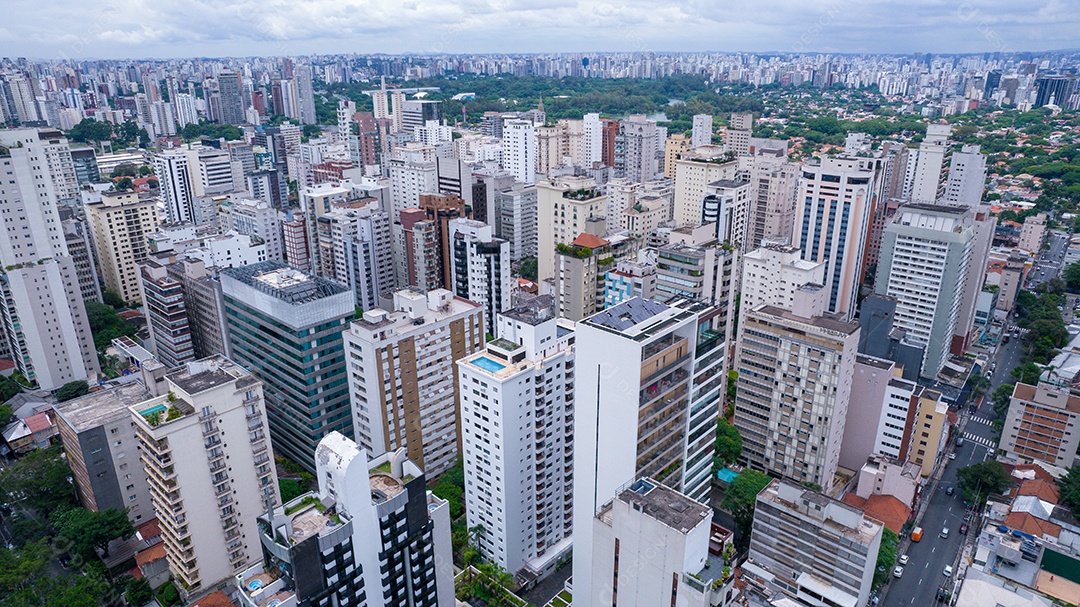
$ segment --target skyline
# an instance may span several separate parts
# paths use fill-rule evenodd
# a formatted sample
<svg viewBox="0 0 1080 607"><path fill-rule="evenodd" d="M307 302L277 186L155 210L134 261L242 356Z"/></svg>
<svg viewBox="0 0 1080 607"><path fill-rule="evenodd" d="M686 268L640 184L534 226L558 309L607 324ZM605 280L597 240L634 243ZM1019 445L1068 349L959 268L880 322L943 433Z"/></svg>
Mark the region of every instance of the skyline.
<svg viewBox="0 0 1080 607"><path fill-rule="evenodd" d="M217 6L207 0L181 1L111 0L88 21L74 0L59 0L46 6L22 5L8 7L6 23L0 27L0 56L52 59L114 59L270 56L320 54L457 54L585 52L707 52L905 54L920 52L951 54L1067 51L1080 47L1080 15L1061 0L1043 0L1021 6L1001 0L966 1L958 4L921 0L896 5L879 0L864 2L837 0L802 3L791 0L739 0L721 7L703 1L648 3L638 0L623 2L561 0L544 4L531 0L457 0L433 6L412 2L392 8L366 0L288 2L280 0L259 3L248 0Z"/></svg>

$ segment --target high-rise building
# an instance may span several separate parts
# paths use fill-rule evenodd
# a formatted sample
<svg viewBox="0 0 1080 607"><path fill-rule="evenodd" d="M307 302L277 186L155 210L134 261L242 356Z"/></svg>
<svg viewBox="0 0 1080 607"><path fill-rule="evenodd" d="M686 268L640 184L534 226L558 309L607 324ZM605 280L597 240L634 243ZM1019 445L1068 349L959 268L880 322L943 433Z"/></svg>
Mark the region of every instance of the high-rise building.
<svg viewBox="0 0 1080 607"><path fill-rule="evenodd" d="M1000 441L1000 450L1022 462L1044 462L1051 465L1067 467L1080 445L1080 434L1075 430L1080 422L1080 397L1071 393L1068 386L1051 381L1041 381L1036 385L1018 382L1014 388Z"/></svg>
<svg viewBox="0 0 1080 607"><path fill-rule="evenodd" d="M154 233L158 228L157 199L149 196L142 196L133 191L121 192L103 192L99 201L85 205L95 251L105 288L117 294L126 302L141 302L140 281L138 264L147 258L148 250L147 236Z"/></svg>
<svg viewBox="0 0 1080 607"><path fill-rule="evenodd" d="M76 148L71 150L71 156L76 175L77 182L79 186L89 185L101 181L100 171L97 163L96 152L94 148L90 147L84 148Z"/></svg>
<svg viewBox="0 0 1080 607"><path fill-rule="evenodd" d="M936 202L941 194L942 171L948 144L948 138L951 132L951 126L946 124L929 124L927 128L926 136L920 144L916 164L913 172L910 193L910 200L920 202Z"/></svg>
<svg viewBox="0 0 1080 607"><path fill-rule="evenodd" d="M593 597L611 580L593 577L594 536L588 532L598 511L633 480L647 476L695 499L707 499L712 471L712 446L722 395L708 383L722 375L724 341L713 325L714 307L678 297L666 304L635 298L599 313L577 324L575 369L574 468L574 594Z"/></svg>
<svg viewBox="0 0 1080 607"><path fill-rule="evenodd" d="M894 220L884 229L879 265L875 282L875 293L895 297L897 301L895 325L906 330L909 339L927 348L921 372L924 377L935 377L947 360L957 326L974 240L973 218L968 208L914 203L900 207Z"/></svg>
<svg viewBox="0 0 1080 607"><path fill-rule="evenodd" d="M601 163L605 166L614 167L615 163L616 149L616 140L620 131L620 121L615 119L601 118Z"/></svg>
<svg viewBox="0 0 1080 607"><path fill-rule="evenodd" d="M449 503L426 490L424 471L396 451L368 461L368 454L354 442L335 431L320 441L316 451L318 492L310 492L259 516L258 531L264 548L262 561L234 576L241 607L262 607L270 604L293 607L318 607L334 605L354 605L368 607L451 607L455 604L451 545Z"/></svg>
<svg viewBox="0 0 1080 607"><path fill-rule="evenodd" d="M691 147L698 147L712 144L713 126L713 116L705 114L693 115L691 139Z"/></svg>
<svg viewBox="0 0 1080 607"><path fill-rule="evenodd" d="M461 387L461 413L468 527L483 526L478 545L483 555L507 571L535 578L547 576L570 551L572 526L574 378L573 324L556 318L553 296L543 295L498 315L498 339L487 342L486 349L457 361L458 382Z"/></svg>
<svg viewBox="0 0 1080 607"><path fill-rule="evenodd" d="M799 185L799 166L787 161L786 150L770 149L760 149L752 158L753 165L749 172L750 188L750 205L746 239L748 250L754 250L767 241L790 244L792 242Z"/></svg>
<svg viewBox="0 0 1080 607"><path fill-rule="evenodd" d="M288 198L288 179L278 170L262 170L247 175L247 186L248 194L254 198L265 202L275 209L286 209L290 206Z"/></svg>
<svg viewBox="0 0 1080 607"><path fill-rule="evenodd" d="M605 275L604 298L604 308L610 308L635 297L646 299L652 299L656 296L657 270L655 265L624 260L615 264L613 269L609 269Z"/></svg>
<svg viewBox="0 0 1080 607"><path fill-rule="evenodd" d="M241 74L232 72L224 72L218 75L218 91L220 95L221 115L217 121L225 124L242 125L246 123L242 78Z"/></svg>
<svg viewBox="0 0 1080 607"><path fill-rule="evenodd" d="M400 222L394 226L396 250L400 250L401 254L397 258L395 266L397 284L403 287L410 286L426 291L443 288L443 262L435 222L428 220L426 212L420 209L404 209L400 215Z"/></svg>
<svg viewBox="0 0 1080 607"><path fill-rule="evenodd" d="M196 595L241 570L261 553L256 516L281 502L264 411L262 383L242 367L220 356L191 362L166 372L161 386L155 386L153 397L128 408L138 441L143 474L149 479L150 496L164 540L166 559L185 596Z"/></svg>
<svg viewBox="0 0 1080 607"><path fill-rule="evenodd" d="M81 505L94 512L110 508L127 509L128 518L136 525L149 521L155 516L151 502L148 480L138 459L139 449L129 407L145 401L152 396L143 383L136 381L111 387L54 405L55 419L79 499Z"/></svg>
<svg viewBox="0 0 1080 607"><path fill-rule="evenodd" d="M280 262L268 261L224 270L220 276L224 300L228 334L234 360L264 380L271 435L277 453L310 470L314 468L313 454L318 441L334 430L352 436L352 426L342 333L355 314L355 299L352 291L340 283L298 271Z"/></svg>
<svg viewBox="0 0 1080 607"><path fill-rule="evenodd" d="M556 296L558 316L574 321L579 321L603 309L605 305L605 273L615 262L627 259L635 259L641 240L621 234L610 235L606 238L601 238L588 233L583 233L570 244L557 247L554 286L553 292Z"/></svg>
<svg viewBox="0 0 1080 607"><path fill-rule="evenodd" d="M662 176L660 163L662 158L667 131L665 127L659 127L655 121L646 119L644 115L631 115L625 120L621 121L615 145L614 172L616 177L624 177L633 182L643 182L653 180Z"/></svg>
<svg viewBox="0 0 1080 607"><path fill-rule="evenodd" d="M598 113L586 113L583 118L583 158L585 166L592 166L593 163L602 162L603 134L603 126L600 117Z"/></svg>
<svg viewBox="0 0 1080 607"><path fill-rule="evenodd" d="M736 159L721 152L717 146L708 146L703 148L688 151L675 161L674 168L675 190L674 195L673 220L677 226L699 225L702 214L702 203L708 185L720 180L732 180L736 178L738 167Z"/></svg>
<svg viewBox="0 0 1080 607"><path fill-rule="evenodd" d="M318 122L315 111L314 94L312 80L312 66L305 64L299 64L294 67L294 78L299 104L298 118L301 124L317 124Z"/></svg>
<svg viewBox="0 0 1080 607"><path fill-rule="evenodd" d="M731 566L722 555L728 544L722 539L715 545L714 540L731 536L729 532L711 522L712 512L708 506L649 478L641 478L624 488L597 512L588 529L578 531L580 535L591 534L593 553L586 559L591 571L590 595L580 593L574 579L574 604L590 607L647 607L672 604L689 607L727 607L734 604L735 590Z"/></svg>
<svg viewBox="0 0 1080 607"><path fill-rule="evenodd" d="M607 209L607 196L602 193L593 179L580 177L564 177L548 182L537 183L537 210L538 280L542 281L555 277L555 250L557 244L569 244L582 233L588 231L587 225L592 219L605 217Z"/></svg>
<svg viewBox="0 0 1080 607"><path fill-rule="evenodd" d="M825 311L839 314L845 319L853 318L856 310L856 295L862 280L863 247L865 243L871 215L872 172L872 159L843 156L823 159L819 165L803 165L793 245L800 249L805 260L826 263L825 284L828 294Z"/></svg>
<svg viewBox="0 0 1080 607"><path fill-rule="evenodd" d="M255 237L265 243L267 260L284 261L284 247L281 223L278 210L265 200L257 199L237 199L227 201L220 206L219 221L222 231L234 231L241 234Z"/></svg>
<svg viewBox="0 0 1080 607"><path fill-rule="evenodd" d="M537 240L537 209L538 203L536 186L519 186L495 194L495 216L493 224L497 236L510 242L510 258L515 261L528 257L536 257L538 245Z"/></svg>
<svg viewBox="0 0 1080 607"><path fill-rule="evenodd" d="M395 289L395 276L391 243L392 237L388 215L381 211L377 202L373 201L357 208L343 208L326 213L319 217L317 227L319 246L320 274L347 285L356 292L356 305L365 310L379 307L382 301L389 300Z"/></svg>
<svg viewBox="0 0 1080 607"><path fill-rule="evenodd" d="M163 223L170 224L190 222L194 221L194 203L195 195L192 174L189 168L189 156L182 151L170 151L161 153L155 155L153 161L155 175L158 181L165 214L161 219Z"/></svg>
<svg viewBox="0 0 1080 607"><path fill-rule="evenodd" d="M740 308L744 311L751 311L762 305L774 306L790 310L795 306L795 295L798 290L807 285L822 285L825 267L824 263L803 260L797 248L781 245L769 245L750 252L742 257L742 270Z"/></svg>
<svg viewBox="0 0 1080 607"><path fill-rule="evenodd" d="M527 184L534 184L537 170L537 151L536 128L530 120L506 120L503 127L502 149L503 155L502 166L513 175L516 181Z"/></svg>
<svg viewBox="0 0 1080 607"><path fill-rule="evenodd" d="M101 302L102 296L96 267L94 254L89 235L89 229L85 221L74 219L66 219L62 223L69 254L74 262L77 279L83 299Z"/></svg>
<svg viewBox="0 0 1080 607"><path fill-rule="evenodd" d="M441 101L435 100L403 100L400 104L401 125L399 129L410 133L414 133L430 121L442 123ZM395 114L399 103L395 102Z"/></svg>
<svg viewBox="0 0 1080 607"><path fill-rule="evenodd" d="M450 220L448 225L451 251L451 290L459 297L478 303L483 307L486 332L496 336L496 318L505 310L509 310L513 285L510 269L510 242L493 236L493 228L481 222L463 218Z"/></svg>
<svg viewBox="0 0 1080 607"><path fill-rule="evenodd" d="M457 298L449 291L441 289L424 292L410 288L394 293L394 311L379 309L365 310L362 318L352 323L344 336L348 361L348 378L357 443L374 456L404 448L409 458L431 474L438 475L453 466L460 453L460 408L458 399L461 392L453 366L456 361L477 352L484 344L483 310L478 304Z"/></svg>
<svg viewBox="0 0 1080 607"><path fill-rule="evenodd" d="M952 153L949 171L942 202L946 204L962 205L970 208L978 206L982 199L986 176L986 156L982 154L978 145L964 145L961 151Z"/></svg>
<svg viewBox="0 0 1080 607"><path fill-rule="evenodd" d="M796 291L794 306L790 309L769 305L761 305L742 316L733 369L738 372L734 422L744 440L742 459L750 466L774 475L824 487L831 487L839 458L859 337L859 325L823 313L826 292L818 285L806 285Z"/></svg>
<svg viewBox="0 0 1080 607"><path fill-rule="evenodd" d="M774 480L757 495L749 552L750 560L743 568L743 574L768 590L791 597L800 605L864 605L868 603L884 527L883 523L867 516L859 509L815 491L784 480Z"/></svg>
<svg viewBox="0 0 1080 607"><path fill-rule="evenodd" d="M56 131L28 129L0 130L0 168L7 176L0 185L0 208L5 218L6 237L0 244L0 262L6 269L0 279L0 331L18 371L42 389L53 390L70 381L88 379L98 372L99 364L83 302L76 262L69 254L60 220L56 180L49 163L41 161L48 155L47 148L65 143Z"/></svg>
<svg viewBox="0 0 1080 607"><path fill-rule="evenodd" d="M733 247L744 253L750 250L750 241L748 237L751 189L749 182L723 179L708 184L701 202L702 213L699 224L711 223L715 225L715 233L717 241Z"/></svg>
<svg viewBox="0 0 1080 607"><path fill-rule="evenodd" d="M168 368L173 368L196 358L194 345L184 297L183 284L169 276L167 266L151 258L140 264L141 298L150 334L150 346L159 361Z"/></svg>
<svg viewBox="0 0 1080 607"><path fill-rule="evenodd" d="M226 325L224 299L220 282L212 270L207 268L203 260L189 257L185 257L167 265L167 275L182 285L186 315L196 359L201 359L217 355L232 356Z"/></svg>
<svg viewBox="0 0 1080 607"><path fill-rule="evenodd" d="M681 157L681 155L693 148L692 140L682 133L676 133L667 137L665 141L664 156L663 176L668 179L674 179L675 175L675 161Z"/></svg>

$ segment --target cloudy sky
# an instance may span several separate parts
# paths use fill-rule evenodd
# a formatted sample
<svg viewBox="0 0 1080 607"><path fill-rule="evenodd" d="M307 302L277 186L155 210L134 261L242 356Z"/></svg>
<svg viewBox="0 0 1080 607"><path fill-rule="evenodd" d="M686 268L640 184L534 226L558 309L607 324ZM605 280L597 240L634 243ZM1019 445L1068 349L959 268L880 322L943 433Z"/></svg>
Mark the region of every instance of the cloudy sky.
<svg viewBox="0 0 1080 607"><path fill-rule="evenodd" d="M102 58L119 58L337 53L616 51L802 51L903 53L920 51L936 53L1047 50L1080 47L1080 0L393 0L1 0L4 6L0 20L0 56Z"/></svg>

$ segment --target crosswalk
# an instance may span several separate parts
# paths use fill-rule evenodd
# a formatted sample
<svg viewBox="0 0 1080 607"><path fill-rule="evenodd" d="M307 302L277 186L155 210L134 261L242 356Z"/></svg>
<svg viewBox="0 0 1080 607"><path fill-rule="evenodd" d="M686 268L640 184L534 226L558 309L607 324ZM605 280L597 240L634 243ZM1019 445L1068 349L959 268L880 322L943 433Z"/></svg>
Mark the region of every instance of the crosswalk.
<svg viewBox="0 0 1080 607"><path fill-rule="evenodd" d="M991 439L965 432L963 435L965 441L970 441L990 449L997 449L997 444Z"/></svg>
<svg viewBox="0 0 1080 607"><path fill-rule="evenodd" d="M988 426L992 424L991 420L977 415L973 415L969 418L971 422L976 422L981 424L988 425Z"/></svg>

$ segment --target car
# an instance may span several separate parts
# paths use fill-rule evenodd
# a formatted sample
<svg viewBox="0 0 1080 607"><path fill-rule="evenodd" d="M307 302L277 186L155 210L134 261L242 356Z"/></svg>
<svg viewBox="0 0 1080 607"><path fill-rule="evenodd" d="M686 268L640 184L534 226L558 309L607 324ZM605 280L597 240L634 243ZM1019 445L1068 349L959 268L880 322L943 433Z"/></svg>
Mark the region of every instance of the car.
<svg viewBox="0 0 1080 607"><path fill-rule="evenodd" d="M955 460L956 458L956 453L954 452L950 453L949 452L948 459L951 460Z"/></svg>
<svg viewBox="0 0 1080 607"><path fill-rule="evenodd" d="M905 554L898 556L898 560L899 564L903 565L907 565L909 561L909 556Z"/></svg>
<svg viewBox="0 0 1080 607"><path fill-rule="evenodd" d="M953 573L953 569L952 565L946 565L943 571L943 575L946 577L951 577L952 573Z"/></svg>
<svg viewBox="0 0 1080 607"><path fill-rule="evenodd" d="M954 494L954 487L949 485L946 489L946 495L950 496Z"/></svg>
<svg viewBox="0 0 1080 607"><path fill-rule="evenodd" d="M896 566L893 571L893 576L896 578L901 578L904 572L904 568L901 566Z"/></svg>
<svg viewBox="0 0 1080 607"><path fill-rule="evenodd" d="M949 536L950 530L946 527L944 527L940 533L941 534L939 534L941 538L948 538Z"/></svg>
<svg viewBox="0 0 1080 607"><path fill-rule="evenodd" d="M966 535L968 531L968 524L965 523L960 526L959 531L961 534Z"/></svg>

